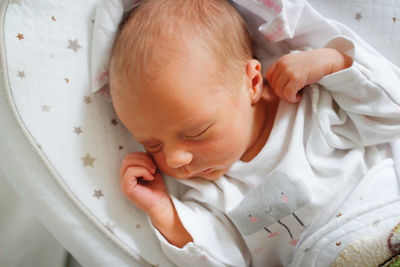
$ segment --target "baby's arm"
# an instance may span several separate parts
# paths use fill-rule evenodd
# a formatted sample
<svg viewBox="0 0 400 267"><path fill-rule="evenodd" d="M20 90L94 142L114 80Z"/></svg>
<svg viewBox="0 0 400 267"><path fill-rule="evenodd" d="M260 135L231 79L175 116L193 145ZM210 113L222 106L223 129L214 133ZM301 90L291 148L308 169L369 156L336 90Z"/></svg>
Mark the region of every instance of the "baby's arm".
<svg viewBox="0 0 400 267"><path fill-rule="evenodd" d="M161 175L156 172L156 166L150 157L145 153L134 153L127 155L121 166L121 189L130 200L149 215L151 226L154 230L165 255L178 266L214 267L219 266L248 266L250 261L248 249L240 235L230 221L223 213L195 200L189 189L179 200L169 195ZM205 192L210 193L211 188ZM179 211L180 218L178 217L177 210ZM193 233L193 238L189 233Z"/></svg>
<svg viewBox="0 0 400 267"><path fill-rule="evenodd" d="M311 85L309 89L312 103L313 113L326 140L332 147L346 149L363 146L371 146L391 141L400 138L400 92L399 88L400 80L400 69L362 41L357 42L342 36L337 36L328 42L324 47L343 52L344 59L351 57L351 66L347 67L339 64L339 71L334 71L328 75L324 75L320 80L314 81L319 85ZM319 58L315 57L310 66L296 67L297 72L306 77L310 77L311 70L317 70L312 65L320 62L330 62L326 53L326 58ZM296 63L293 59L296 54L290 54L291 63L284 69L284 73L293 73L290 66ZM269 75L273 82L275 75L281 76L280 72L274 75L276 67L272 66ZM296 89L288 93L289 97L295 95ZM295 80L299 80L298 76L292 75ZM299 55L307 55L306 52L300 52Z"/></svg>
<svg viewBox="0 0 400 267"><path fill-rule="evenodd" d="M120 187L122 191L135 205L148 214L153 224L170 243L181 248L186 244L193 241L190 235L183 226L179 218L175 208L169 195L162 177L160 173L156 172L156 167L149 155L143 152L136 152L127 155L122 163L120 171Z"/></svg>
<svg viewBox="0 0 400 267"><path fill-rule="evenodd" d="M347 68L351 66L353 61L352 58L341 52L333 48L322 48L313 50L296 52L284 55L269 68L266 73L266 77L270 85L274 90L277 96L286 100L292 103L300 102L301 96L297 92L307 85L315 83L322 79L325 76Z"/></svg>

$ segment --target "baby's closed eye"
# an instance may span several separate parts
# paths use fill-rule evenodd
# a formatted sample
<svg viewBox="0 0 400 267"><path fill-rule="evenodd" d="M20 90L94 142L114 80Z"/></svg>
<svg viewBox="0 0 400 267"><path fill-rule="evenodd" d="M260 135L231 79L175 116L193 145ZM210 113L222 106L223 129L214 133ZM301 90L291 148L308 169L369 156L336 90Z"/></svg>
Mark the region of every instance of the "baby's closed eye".
<svg viewBox="0 0 400 267"><path fill-rule="evenodd" d="M154 153L159 151L161 147L161 143L156 143L158 144L144 145L145 150L151 153Z"/></svg>
<svg viewBox="0 0 400 267"><path fill-rule="evenodd" d="M196 133L190 134L185 135L184 138L187 139L194 139L200 137L204 136L202 135L204 134L214 125L212 124L208 126L204 129L203 129Z"/></svg>

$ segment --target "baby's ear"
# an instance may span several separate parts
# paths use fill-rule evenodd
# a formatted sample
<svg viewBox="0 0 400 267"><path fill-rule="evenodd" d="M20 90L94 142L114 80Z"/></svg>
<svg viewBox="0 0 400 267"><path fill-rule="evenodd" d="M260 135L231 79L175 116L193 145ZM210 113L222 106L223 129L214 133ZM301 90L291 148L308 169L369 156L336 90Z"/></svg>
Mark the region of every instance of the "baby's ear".
<svg viewBox="0 0 400 267"><path fill-rule="evenodd" d="M260 99L262 94L263 84L263 78L261 72L261 65L259 61L255 59L251 59L247 64L246 68L247 84L247 85L249 92L250 99L252 104L256 104Z"/></svg>

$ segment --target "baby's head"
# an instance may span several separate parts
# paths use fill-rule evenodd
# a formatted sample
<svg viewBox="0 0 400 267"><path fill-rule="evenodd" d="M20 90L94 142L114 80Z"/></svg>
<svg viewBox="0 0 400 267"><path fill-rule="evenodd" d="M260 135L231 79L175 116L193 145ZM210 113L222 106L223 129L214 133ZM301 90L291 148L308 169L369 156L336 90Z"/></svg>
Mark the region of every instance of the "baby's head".
<svg viewBox="0 0 400 267"><path fill-rule="evenodd" d="M235 9L224 0L143 0L136 6L122 24L113 48L110 66L110 85L113 102L117 115L125 126L152 156L159 169L166 174L182 179L193 177L201 177L211 180L216 179L225 173L234 162L245 156L255 141L255 108L260 100L263 81L259 62L253 58L251 39L244 23Z"/></svg>

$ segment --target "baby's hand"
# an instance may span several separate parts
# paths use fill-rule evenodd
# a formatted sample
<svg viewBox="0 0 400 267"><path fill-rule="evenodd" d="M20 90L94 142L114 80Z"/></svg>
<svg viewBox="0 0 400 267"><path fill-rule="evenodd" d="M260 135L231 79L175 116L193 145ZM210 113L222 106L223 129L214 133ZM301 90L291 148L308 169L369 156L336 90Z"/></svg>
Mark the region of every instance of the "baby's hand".
<svg viewBox="0 0 400 267"><path fill-rule="evenodd" d="M266 73L266 77L269 83L274 90L277 96L286 100L291 103L295 103L301 101L301 95L297 93L307 85L315 83L322 79L324 76L348 67L352 65L352 58L332 48L323 48L307 51L302 51L284 55L269 68Z"/></svg>
<svg viewBox="0 0 400 267"><path fill-rule="evenodd" d="M120 170L120 186L121 190L135 205L148 214L156 213L157 206L161 208L164 204L170 201L170 197L167 190L161 174L156 171L156 167L153 161L147 153L143 152L135 152L127 155L122 163Z"/></svg>

